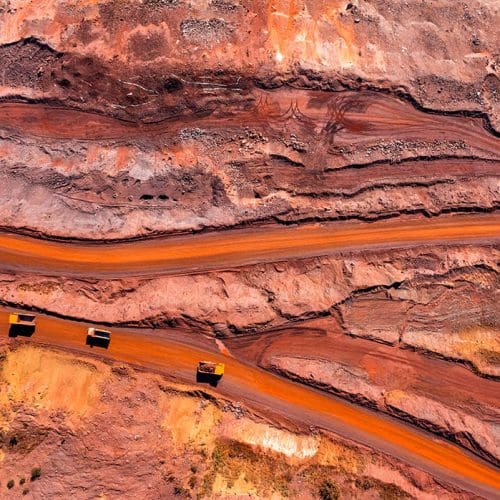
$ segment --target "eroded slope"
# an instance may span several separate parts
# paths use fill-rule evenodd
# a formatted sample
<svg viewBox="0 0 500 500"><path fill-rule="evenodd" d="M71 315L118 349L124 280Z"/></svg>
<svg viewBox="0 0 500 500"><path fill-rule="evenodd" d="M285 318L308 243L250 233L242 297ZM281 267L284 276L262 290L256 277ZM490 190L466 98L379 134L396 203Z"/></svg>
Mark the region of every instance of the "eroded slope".
<svg viewBox="0 0 500 500"><path fill-rule="evenodd" d="M396 461L326 433L307 434L268 422L239 404L216 398L213 394L174 384L159 376L136 371L129 366L23 345L14 349L3 347L0 381L2 388L0 431L0 482L2 489L11 478L16 482L10 493L21 496L23 490L35 496L58 498L104 495L108 498L183 497L220 498L237 495L280 498L299 495L303 498L316 498L321 488L349 496L368 498L389 493L401 497L417 497L423 492L441 498L470 498L466 493L435 482L427 475ZM30 481L31 470L40 467L41 477ZM68 367L72 374L69 388L67 377ZM70 388L74 397L67 397Z"/></svg>

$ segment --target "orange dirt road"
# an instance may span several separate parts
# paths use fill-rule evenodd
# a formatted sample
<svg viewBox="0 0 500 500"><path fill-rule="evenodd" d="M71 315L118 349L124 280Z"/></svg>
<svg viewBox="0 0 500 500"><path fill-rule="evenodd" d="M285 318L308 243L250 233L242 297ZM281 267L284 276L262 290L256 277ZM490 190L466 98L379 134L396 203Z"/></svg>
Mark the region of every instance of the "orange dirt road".
<svg viewBox="0 0 500 500"><path fill-rule="evenodd" d="M194 382L196 365L199 360L208 358L226 363L226 374L216 390L223 396L242 401L258 410L266 410L290 419L294 419L335 432L400 458L470 491L493 498L500 487L500 471L442 440L370 411L361 409L301 385L296 384L226 356L173 341L162 335L142 334L131 330L114 329L109 350L91 349L85 345L87 324L67 321L40 315L37 321L37 327L33 337L34 341L104 356L156 370L190 383ZM0 331L2 336L6 336L8 330L6 309L0 309Z"/></svg>
<svg viewBox="0 0 500 500"><path fill-rule="evenodd" d="M223 231L195 235L177 236L121 243L74 243L47 241L5 233L0 235L0 270L19 271L53 275L94 277L110 277L182 274L225 269L259 263L329 255L339 251L384 247L399 247L437 243L463 244L484 241L491 243L500 240L500 214L443 216L428 220L414 219L368 223L305 224L297 227L274 226Z"/></svg>

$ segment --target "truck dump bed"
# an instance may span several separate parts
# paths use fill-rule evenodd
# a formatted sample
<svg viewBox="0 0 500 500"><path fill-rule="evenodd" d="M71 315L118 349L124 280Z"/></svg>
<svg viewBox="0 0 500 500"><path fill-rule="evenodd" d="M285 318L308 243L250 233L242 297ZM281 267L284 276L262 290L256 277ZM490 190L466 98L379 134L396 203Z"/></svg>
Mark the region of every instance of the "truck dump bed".
<svg viewBox="0 0 500 500"><path fill-rule="evenodd" d="M200 361L198 367L198 372L203 374L212 375L220 377L224 374L224 369L225 367L223 363L218 363L207 361Z"/></svg>
<svg viewBox="0 0 500 500"><path fill-rule="evenodd" d="M95 338L106 340L110 340L111 332L105 330L101 330L94 328L89 328L87 334L89 336Z"/></svg>

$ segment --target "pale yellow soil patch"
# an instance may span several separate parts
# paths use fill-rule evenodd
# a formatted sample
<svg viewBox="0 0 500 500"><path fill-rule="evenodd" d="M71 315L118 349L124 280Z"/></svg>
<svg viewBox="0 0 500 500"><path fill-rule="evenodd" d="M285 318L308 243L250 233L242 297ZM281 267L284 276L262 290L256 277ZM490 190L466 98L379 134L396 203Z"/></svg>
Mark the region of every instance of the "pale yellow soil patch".
<svg viewBox="0 0 500 500"><path fill-rule="evenodd" d="M320 442L318 451L315 458L317 463L322 466L329 466L341 469L352 474L358 474L363 472L365 465L362 455L361 455L353 449L338 443L333 442L323 437Z"/></svg>
<svg viewBox="0 0 500 500"><path fill-rule="evenodd" d="M496 374L500 373L500 332L493 328L484 327L478 326L479 327L470 328L460 331L457 336L453 336L452 345L452 350L461 358L470 360L482 372Z"/></svg>
<svg viewBox="0 0 500 500"><path fill-rule="evenodd" d="M50 411L61 410L67 413L69 417L79 417L86 416L97 409L102 383L109 373L109 369L105 364L86 361L64 354L32 346L24 346L16 350L9 352L1 366L0 385L0 408L7 408L13 403L19 403L39 409L44 409Z"/></svg>
<svg viewBox="0 0 500 500"><path fill-rule="evenodd" d="M215 437L214 430L220 420L222 412L214 405L203 400L187 396L184 396L173 393L168 393L163 395L159 403L165 414L161 427L171 434L172 439L176 445L187 445L195 443L198 446L206 446L210 452L213 447Z"/></svg>

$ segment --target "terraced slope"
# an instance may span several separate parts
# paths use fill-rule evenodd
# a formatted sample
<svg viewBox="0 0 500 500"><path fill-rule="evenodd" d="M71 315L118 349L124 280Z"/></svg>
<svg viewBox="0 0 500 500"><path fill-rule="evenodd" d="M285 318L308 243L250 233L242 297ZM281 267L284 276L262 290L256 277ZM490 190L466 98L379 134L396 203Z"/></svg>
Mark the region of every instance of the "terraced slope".
<svg viewBox="0 0 500 500"><path fill-rule="evenodd" d="M282 0L43 0L7 0L0 12L0 305L47 313L32 339L8 338L5 324L2 329L9 352L33 340L89 354L80 339L87 323L136 328L115 334L109 354L93 350L95 357L120 359L144 370L163 370L166 362L176 366L170 376L190 383L197 358L208 355L226 360L229 375L210 397L242 400L278 425L317 426L386 453L409 478L398 495L468 498L475 493L490 497L498 484L499 446L499 252L500 150L497 4L489 0L425 2ZM214 468L209 487L178 480L179 493L189 495L273 494L232 475L234 490ZM360 471L337 477L344 495L373 496ZM433 475L442 487L425 475L428 487L413 488L417 468ZM5 429L0 458L15 463ZM395 470L382 472L370 473L403 487ZM308 494L318 493L313 476L299 476L311 486ZM155 486L155 494L174 494L174 489ZM121 471L105 463L113 479ZM150 460L138 449L138 464ZM147 497L147 489L137 487L134 494ZM267 452L252 448L253 460ZM80 453L74 445L65 455ZM93 493L110 493L100 486Z"/></svg>

